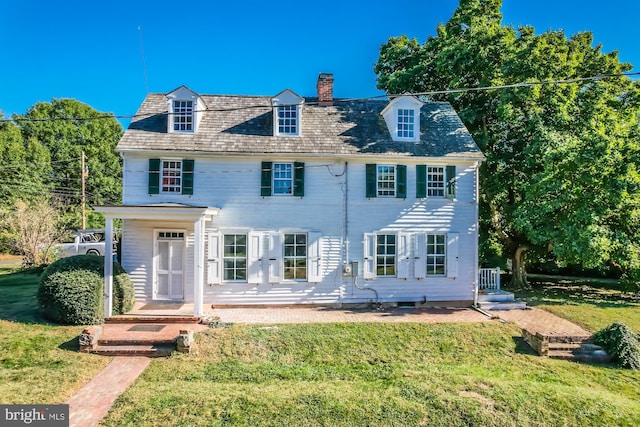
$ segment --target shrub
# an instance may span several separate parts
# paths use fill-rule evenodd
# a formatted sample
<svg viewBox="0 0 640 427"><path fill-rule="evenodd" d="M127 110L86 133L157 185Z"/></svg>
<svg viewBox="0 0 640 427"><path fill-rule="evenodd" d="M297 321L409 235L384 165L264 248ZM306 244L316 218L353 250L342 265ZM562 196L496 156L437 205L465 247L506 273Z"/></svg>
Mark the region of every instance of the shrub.
<svg viewBox="0 0 640 427"><path fill-rule="evenodd" d="M636 370L640 369L640 341L638 335L622 322L616 322L606 328L594 334L594 343L600 345L610 354L612 358L619 366Z"/></svg>
<svg viewBox="0 0 640 427"><path fill-rule="evenodd" d="M103 323L104 319L103 299L104 279L104 257L92 255L78 255L58 260L46 268L41 277L38 298L39 308L44 316L50 320L58 323L80 325ZM114 314L122 314L132 309L134 301L134 294L133 285L129 277L119 264L114 263L113 298Z"/></svg>

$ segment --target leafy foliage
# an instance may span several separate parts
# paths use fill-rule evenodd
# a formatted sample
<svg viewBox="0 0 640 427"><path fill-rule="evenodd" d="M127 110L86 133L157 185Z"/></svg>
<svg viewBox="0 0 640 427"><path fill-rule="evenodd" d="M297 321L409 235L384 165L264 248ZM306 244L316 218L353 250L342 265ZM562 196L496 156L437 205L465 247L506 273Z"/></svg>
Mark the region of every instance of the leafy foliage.
<svg viewBox="0 0 640 427"><path fill-rule="evenodd" d="M50 265L43 273L40 279L40 287L38 293L38 301L40 309L44 316L50 320L58 323L76 325L98 324L103 322L104 318L103 297L104 257L89 255L79 255L58 260ZM115 314L122 314L132 309L134 301L134 294L133 285L129 277L119 264L114 263L114 285L113 305Z"/></svg>
<svg viewBox="0 0 640 427"><path fill-rule="evenodd" d="M504 254L512 259L514 285L526 284L524 264L526 250L540 255L550 251L560 265L574 264L589 268L603 268L610 263L626 271L640 269L640 176L636 166L640 157L639 135L640 83L620 75L633 67L629 64L620 63L616 52L603 53L588 31L567 38L563 31L550 31L537 35L532 27L513 28L502 24L501 0L461 0L451 19L437 28L437 36L428 38L422 45L404 36L393 37L380 48L380 56L374 70L378 75L378 87L390 93L435 92L431 98L452 104L486 156L481 172L481 219L484 254ZM503 90L474 90L502 85L514 86ZM546 82L571 80L572 84L546 84ZM593 81L590 76L618 75Z"/></svg>
<svg viewBox="0 0 640 427"><path fill-rule="evenodd" d="M636 370L640 369L640 340L637 334L623 323L616 322L606 328L594 334L594 342L604 348L621 367L628 368Z"/></svg>

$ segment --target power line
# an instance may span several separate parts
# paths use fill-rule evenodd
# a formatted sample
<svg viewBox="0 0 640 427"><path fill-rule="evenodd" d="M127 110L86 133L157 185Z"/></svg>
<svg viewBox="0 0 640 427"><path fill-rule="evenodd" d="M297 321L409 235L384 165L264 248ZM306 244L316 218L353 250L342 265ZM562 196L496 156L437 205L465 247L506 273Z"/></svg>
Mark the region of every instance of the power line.
<svg viewBox="0 0 640 427"><path fill-rule="evenodd" d="M420 92L395 94L386 94L382 95L358 98L334 98L333 103L342 103L390 98L401 96L423 96L497 90L548 85L570 84L591 81L596 81L618 77L624 77L639 76L640 72L624 72L626 73L604 74L586 77L556 80L550 80L526 82L502 85L478 87L460 88L453 88L438 90ZM37 119L25 117L20 117L1 119L0 122L18 122L22 121L33 122L66 121L87 121L107 119L132 119L145 118L158 115L170 116L178 113L173 113L165 111L160 113L156 112L130 115L122 115L106 114L89 117L53 117ZM193 110L193 112L220 112L237 111L271 107L268 105L260 104L237 107L213 109L207 108L199 110ZM306 105L319 105L319 102L307 102ZM286 106L284 103L278 106Z"/></svg>

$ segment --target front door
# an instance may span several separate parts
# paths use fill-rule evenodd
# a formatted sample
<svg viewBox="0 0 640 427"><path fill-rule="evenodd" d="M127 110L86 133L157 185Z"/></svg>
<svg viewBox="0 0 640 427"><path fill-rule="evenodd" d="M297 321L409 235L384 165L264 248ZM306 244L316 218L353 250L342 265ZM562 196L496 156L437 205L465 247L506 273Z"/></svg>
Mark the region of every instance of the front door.
<svg viewBox="0 0 640 427"><path fill-rule="evenodd" d="M184 232L180 231L158 231L156 234L156 240L154 293L153 298L158 299L181 300L184 298L183 289L183 265L184 243Z"/></svg>

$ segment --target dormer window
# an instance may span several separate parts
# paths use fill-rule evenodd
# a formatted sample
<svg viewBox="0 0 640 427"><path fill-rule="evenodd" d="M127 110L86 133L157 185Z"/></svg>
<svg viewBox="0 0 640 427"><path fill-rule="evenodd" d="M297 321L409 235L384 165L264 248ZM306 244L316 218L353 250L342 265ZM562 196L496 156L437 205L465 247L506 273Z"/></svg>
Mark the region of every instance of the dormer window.
<svg viewBox="0 0 640 427"><path fill-rule="evenodd" d="M393 141L412 141L416 142L420 140L420 110L423 104L413 96L405 95L392 99L382 112L381 114L384 118Z"/></svg>
<svg viewBox="0 0 640 427"><path fill-rule="evenodd" d="M193 132L194 116L193 101L187 100L177 100L173 102L173 130L176 132Z"/></svg>
<svg viewBox="0 0 640 427"><path fill-rule="evenodd" d="M411 109L405 109L399 108L397 116L397 134L399 138L414 138L415 132L415 110Z"/></svg>
<svg viewBox="0 0 640 427"><path fill-rule="evenodd" d="M203 111L206 110L206 106L199 95L191 90L184 86L183 85L166 95L168 103L168 109L167 132L172 133L184 133L188 134L197 132L198 127L202 117Z"/></svg>
<svg viewBox="0 0 640 427"><path fill-rule="evenodd" d="M273 128L274 136L296 137L301 135L301 116L302 106L304 99L288 89L272 98L272 103L274 114L274 124Z"/></svg>
<svg viewBox="0 0 640 427"><path fill-rule="evenodd" d="M288 105L286 106L281 106L277 107L278 125L278 135L291 135L293 136L298 135L298 106L294 105Z"/></svg>

